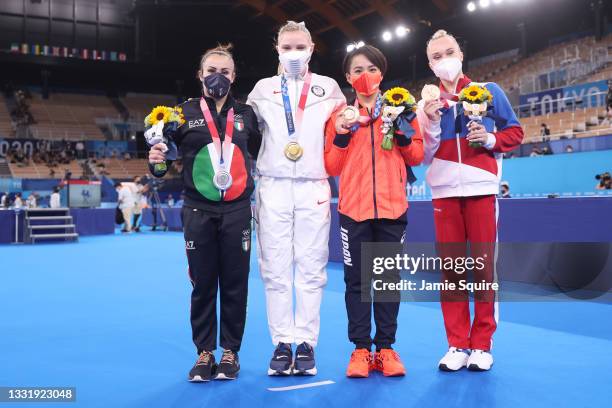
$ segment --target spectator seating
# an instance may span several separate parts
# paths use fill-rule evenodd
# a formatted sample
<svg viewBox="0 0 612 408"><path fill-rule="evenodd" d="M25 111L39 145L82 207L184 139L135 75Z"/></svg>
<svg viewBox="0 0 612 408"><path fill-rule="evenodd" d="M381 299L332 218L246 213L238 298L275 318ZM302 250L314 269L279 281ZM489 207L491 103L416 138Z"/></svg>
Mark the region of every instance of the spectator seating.
<svg viewBox="0 0 612 408"><path fill-rule="evenodd" d="M9 167L13 177L18 178L63 178L67 169L72 173L72 178L79 178L83 176L83 170L81 164L75 160L72 161L68 164L59 164L53 168L55 175L51 174L51 168L45 164L37 164L30 160L25 164L9 163Z"/></svg>
<svg viewBox="0 0 612 408"><path fill-rule="evenodd" d="M95 122L97 117L118 117L118 112L105 95L93 95L61 93L53 93L48 100L44 100L40 94L33 94L30 109L37 123L31 127L33 137L43 139L63 139L70 140L101 139L105 136Z"/></svg>
<svg viewBox="0 0 612 408"><path fill-rule="evenodd" d="M540 133L542 123L546 124L550 130L552 139L563 136L568 137L585 137L612 134L612 125L600 123L605 116L605 107L594 108L578 109L574 111L551 113L544 115L521 118L520 120L525 132L525 143L534 142L538 142L542 140Z"/></svg>

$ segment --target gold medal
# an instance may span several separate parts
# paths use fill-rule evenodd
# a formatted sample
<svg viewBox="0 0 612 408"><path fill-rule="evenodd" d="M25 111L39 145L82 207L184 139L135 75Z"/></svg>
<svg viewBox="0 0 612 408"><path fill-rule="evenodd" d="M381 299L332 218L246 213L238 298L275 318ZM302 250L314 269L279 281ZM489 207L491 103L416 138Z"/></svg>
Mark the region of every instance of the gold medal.
<svg viewBox="0 0 612 408"><path fill-rule="evenodd" d="M296 161L302 156L303 152L303 148L296 142L292 141L287 144L284 150L285 155L289 160Z"/></svg>

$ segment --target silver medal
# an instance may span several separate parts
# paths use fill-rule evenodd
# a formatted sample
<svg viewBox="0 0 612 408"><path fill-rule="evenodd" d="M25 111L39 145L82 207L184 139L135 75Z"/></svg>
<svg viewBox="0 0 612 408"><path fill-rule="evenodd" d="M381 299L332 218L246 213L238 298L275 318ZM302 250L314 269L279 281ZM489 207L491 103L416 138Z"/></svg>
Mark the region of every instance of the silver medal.
<svg viewBox="0 0 612 408"><path fill-rule="evenodd" d="M225 191L229 189L232 184L232 177L230 173L223 169L221 169L217 172L216 172L213 178L213 183L217 189Z"/></svg>

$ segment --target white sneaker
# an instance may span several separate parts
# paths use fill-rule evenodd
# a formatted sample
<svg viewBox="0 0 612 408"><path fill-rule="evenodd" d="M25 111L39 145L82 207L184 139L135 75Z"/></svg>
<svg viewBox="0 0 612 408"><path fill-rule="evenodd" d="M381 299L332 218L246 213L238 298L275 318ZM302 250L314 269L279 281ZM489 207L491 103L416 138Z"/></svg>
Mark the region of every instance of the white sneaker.
<svg viewBox="0 0 612 408"><path fill-rule="evenodd" d="M471 371L489 371L493 364L493 358L491 352L475 349L471 353L467 362L468 369Z"/></svg>
<svg viewBox="0 0 612 408"><path fill-rule="evenodd" d="M440 361L439 364L439 369L443 371L457 371L462 368L467 366L470 356L466 349L459 349L455 347L450 347L448 351Z"/></svg>

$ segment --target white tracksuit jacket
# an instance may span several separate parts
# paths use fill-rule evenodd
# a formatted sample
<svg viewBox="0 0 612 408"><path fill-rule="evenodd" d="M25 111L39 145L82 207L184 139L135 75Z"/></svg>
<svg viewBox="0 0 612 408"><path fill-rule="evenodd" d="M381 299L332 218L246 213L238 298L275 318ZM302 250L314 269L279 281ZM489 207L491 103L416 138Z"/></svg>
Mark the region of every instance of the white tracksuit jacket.
<svg viewBox="0 0 612 408"><path fill-rule="evenodd" d="M346 104L345 98L335 80L312 73L311 81L301 126L296 123L296 133L293 139L289 138L281 90L281 75L260 80L248 97L247 103L252 106L258 118L263 137L257 161L256 211L259 267L265 288L269 328L274 346L280 342L300 344L305 341L314 347L318 340L320 322L319 313L323 289L327 281L326 270L330 221L330 190L324 165L324 129L327 120L336 109ZM287 77L287 85L294 121L298 103L304 82L303 77L295 78ZM304 150L303 156L296 162L285 158L284 149L290 140L296 140ZM293 295L294 286L296 303L294 316Z"/></svg>

